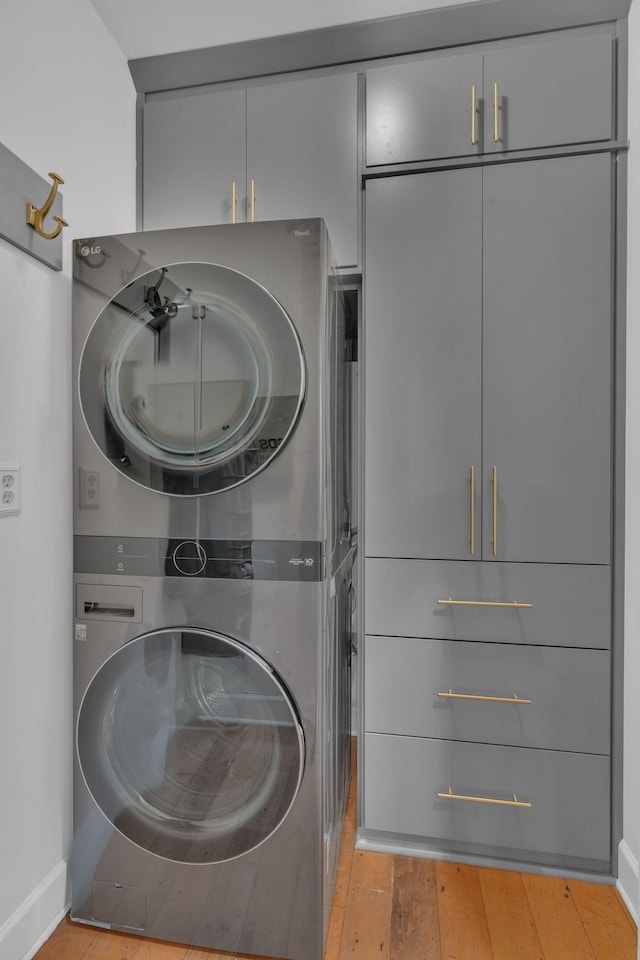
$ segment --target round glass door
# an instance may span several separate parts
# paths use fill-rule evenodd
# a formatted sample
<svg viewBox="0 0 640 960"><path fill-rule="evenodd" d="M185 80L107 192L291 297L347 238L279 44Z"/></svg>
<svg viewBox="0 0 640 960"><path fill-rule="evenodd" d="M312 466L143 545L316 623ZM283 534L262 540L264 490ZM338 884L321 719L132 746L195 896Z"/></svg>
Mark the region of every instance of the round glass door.
<svg viewBox="0 0 640 960"><path fill-rule="evenodd" d="M130 641L109 658L92 679L81 704L77 726L77 747L80 766L89 791L110 822L133 843L159 857L185 863L213 863L240 857L266 840L285 819L299 789L304 765L304 739L295 706L281 681L264 660L236 641L210 631L186 628L156 631Z"/></svg>
<svg viewBox="0 0 640 960"><path fill-rule="evenodd" d="M220 265L194 262L167 265L143 275L117 293L99 314L88 335L80 360L79 381L80 402L86 424L99 448L117 469L141 485L167 494L194 496L216 492L242 483L264 468L283 446L293 430L305 396L305 366L299 338L289 315L268 291L248 276Z"/></svg>

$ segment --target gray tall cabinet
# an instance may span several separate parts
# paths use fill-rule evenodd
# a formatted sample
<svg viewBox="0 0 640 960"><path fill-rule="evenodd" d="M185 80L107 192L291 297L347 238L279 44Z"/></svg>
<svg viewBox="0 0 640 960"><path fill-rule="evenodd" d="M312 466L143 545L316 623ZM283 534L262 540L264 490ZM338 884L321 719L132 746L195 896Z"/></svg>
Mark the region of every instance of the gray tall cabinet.
<svg viewBox="0 0 640 960"><path fill-rule="evenodd" d="M602 146L613 138L613 34L605 29L375 67L367 76L367 173L365 197L365 515L364 774L361 841L380 849L411 850L439 856L483 857L604 873L611 870L611 655L615 154Z"/></svg>

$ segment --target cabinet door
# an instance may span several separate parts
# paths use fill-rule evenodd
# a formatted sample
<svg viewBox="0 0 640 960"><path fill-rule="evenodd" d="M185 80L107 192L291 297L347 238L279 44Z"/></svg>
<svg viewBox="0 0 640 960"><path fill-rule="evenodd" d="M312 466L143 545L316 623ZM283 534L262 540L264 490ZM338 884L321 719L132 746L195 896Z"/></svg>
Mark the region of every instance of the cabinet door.
<svg viewBox="0 0 640 960"><path fill-rule="evenodd" d="M470 499L470 467L479 473L481 433L481 267L482 197L480 168L371 180L366 186L365 387L366 454L365 499L366 554L370 556L461 559L470 557L472 514ZM477 556L479 548L478 535L473 536Z"/></svg>
<svg viewBox="0 0 640 960"><path fill-rule="evenodd" d="M533 42L488 52L485 57L484 123L484 152L496 152L609 139L612 135L613 95L612 37L606 33L588 36ZM494 96L496 83L498 92L497 109Z"/></svg>
<svg viewBox="0 0 640 960"><path fill-rule="evenodd" d="M488 168L484 170L483 397L483 527L483 555L485 559L597 564L610 563L611 483L611 355L612 251L611 160L607 153L565 158L554 158ZM494 466L497 472L497 550L492 550L494 506L491 478Z"/></svg>
<svg viewBox="0 0 640 960"><path fill-rule="evenodd" d="M309 78L249 88L247 92L247 177L255 183L255 220L323 217L327 224L336 261L339 266L357 266L358 260L357 74L353 73Z"/></svg>
<svg viewBox="0 0 640 960"><path fill-rule="evenodd" d="M242 88L145 103L143 118L143 221L145 230L229 222L232 218L231 206L232 182L236 182L238 192L243 200L246 171L245 92ZM237 205L237 220L244 219L240 201Z"/></svg>
<svg viewBox="0 0 640 960"><path fill-rule="evenodd" d="M482 54L469 54L379 67L366 71L366 162L368 166L416 161L427 159L474 155L481 151L480 100L482 93Z"/></svg>

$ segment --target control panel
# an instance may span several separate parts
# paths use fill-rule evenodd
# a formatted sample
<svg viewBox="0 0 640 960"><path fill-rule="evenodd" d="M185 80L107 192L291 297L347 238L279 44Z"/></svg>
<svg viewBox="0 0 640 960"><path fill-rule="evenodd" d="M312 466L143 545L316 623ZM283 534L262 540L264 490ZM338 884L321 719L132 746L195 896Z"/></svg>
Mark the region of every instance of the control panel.
<svg viewBox="0 0 640 960"><path fill-rule="evenodd" d="M186 576L196 576L204 571L207 563L207 556L205 548L197 541L191 540L180 542L173 552L172 559L177 571Z"/></svg>
<svg viewBox="0 0 640 960"><path fill-rule="evenodd" d="M276 541L258 540L178 539L76 536L74 540L74 569L77 574L107 574L161 577L196 577L214 579L244 579L305 582L318 582L324 578L324 556L323 543L316 541Z"/></svg>

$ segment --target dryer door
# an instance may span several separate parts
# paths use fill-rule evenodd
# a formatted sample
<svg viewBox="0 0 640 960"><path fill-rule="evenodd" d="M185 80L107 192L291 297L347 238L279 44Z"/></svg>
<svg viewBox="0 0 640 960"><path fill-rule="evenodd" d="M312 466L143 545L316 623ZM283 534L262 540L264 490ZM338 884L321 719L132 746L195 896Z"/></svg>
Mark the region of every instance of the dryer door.
<svg viewBox="0 0 640 960"><path fill-rule="evenodd" d="M305 366L299 337L288 314L267 290L246 275L220 265L194 262L171 264L141 276L114 296L97 317L84 345L79 370L79 398L86 424L99 448L118 470L139 484L159 492L181 496L196 496L230 488L247 480L267 465L292 433L303 402L305 389Z"/></svg>
<svg viewBox="0 0 640 960"><path fill-rule="evenodd" d="M267 663L237 641L210 631L187 628L151 632L129 642L108 659L89 684L80 708L77 726L78 759L86 784L97 805L116 828L136 845L164 859L187 863L211 863L234 859L261 844L284 821L299 789L304 766L304 738L293 699Z"/></svg>

